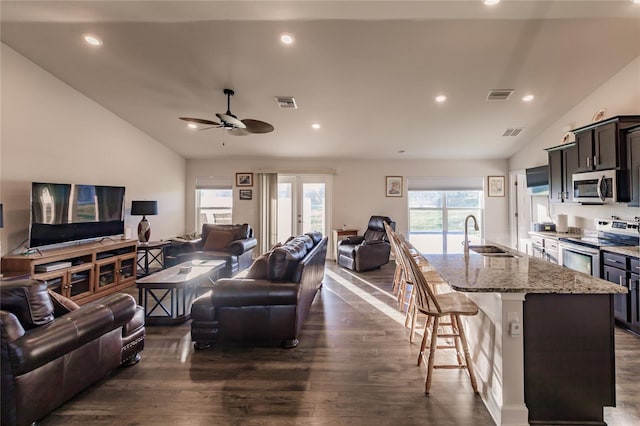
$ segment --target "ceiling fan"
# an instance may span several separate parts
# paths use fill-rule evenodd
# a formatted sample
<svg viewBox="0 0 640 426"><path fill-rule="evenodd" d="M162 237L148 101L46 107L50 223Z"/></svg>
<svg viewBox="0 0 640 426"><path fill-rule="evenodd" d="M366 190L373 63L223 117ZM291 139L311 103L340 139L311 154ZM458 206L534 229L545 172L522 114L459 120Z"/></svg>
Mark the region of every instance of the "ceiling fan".
<svg viewBox="0 0 640 426"><path fill-rule="evenodd" d="M226 113L216 113L215 115L220 119L220 123L206 119L187 117L178 117L182 120L192 123L206 125L210 127L200 129L205 130L213 128L221 128L228 129L231 135L242 136L252 134L260 134L272 132L275 127L269 123L263 121L252 119L238 119L236 115L232 114L230 110L230 97L236 93L231 89L224 88L223 92L227 97L227 109Z"/></svg>

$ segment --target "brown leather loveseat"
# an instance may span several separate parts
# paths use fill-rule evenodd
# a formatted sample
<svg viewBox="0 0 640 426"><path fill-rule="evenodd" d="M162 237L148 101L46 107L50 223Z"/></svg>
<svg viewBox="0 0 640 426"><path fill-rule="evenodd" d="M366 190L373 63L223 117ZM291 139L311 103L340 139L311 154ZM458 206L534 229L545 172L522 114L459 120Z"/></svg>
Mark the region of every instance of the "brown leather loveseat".
<svg viewBox="0 0 640 426"><path fill-rule="evenodd" d="M254 237L252 228L247 224L226 225L212 224L203 224L201 238L177 245L172 244L168 258L168 265L172 266L193 259L222 260L226 261L225 267L219 273L219 277L231 277L251 266L254 249L258 243Z"/></svg>
<svg viewBox="0 0 640 426"><path fill-rule="evenodd" d="M264 342L279 343L286 348L297 347L300 330L316 294L322 285L327 246L327 238L318 233L310 233L293 238L284 244L259 257L242 278L220 279L214 285L213 289L195 300L191 309L191 335L195 349L202 349L210 346L216 342Z"/></svg>
<svg viewBox="0 0 640 426"><path fill-rule="evenodd" d="M59 295L48 292L46 283L32 280L2 281L0 288L1 368L1 422L3 426L28 425L46 415L84 389L102 378L121 365L130 365L136 362L144 345L144 313L129 294L116 293L79 307L73 302Z"/></svg>

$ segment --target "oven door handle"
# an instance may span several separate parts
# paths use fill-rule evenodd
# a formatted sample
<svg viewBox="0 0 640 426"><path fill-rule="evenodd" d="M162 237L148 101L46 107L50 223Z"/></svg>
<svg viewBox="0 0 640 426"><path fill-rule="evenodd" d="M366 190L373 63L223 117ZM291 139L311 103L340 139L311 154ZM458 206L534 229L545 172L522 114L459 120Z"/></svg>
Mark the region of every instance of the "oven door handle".
<svg viewBox="0 0 640 426"><path fill-rule="evenodd" d="M573 251L577 253L583 254L591 256L599 254L599 250L590 250L586 248L582 247L577 247L574 245L570 245L560 244L560 249L563 250L568 250Z"/></svg>

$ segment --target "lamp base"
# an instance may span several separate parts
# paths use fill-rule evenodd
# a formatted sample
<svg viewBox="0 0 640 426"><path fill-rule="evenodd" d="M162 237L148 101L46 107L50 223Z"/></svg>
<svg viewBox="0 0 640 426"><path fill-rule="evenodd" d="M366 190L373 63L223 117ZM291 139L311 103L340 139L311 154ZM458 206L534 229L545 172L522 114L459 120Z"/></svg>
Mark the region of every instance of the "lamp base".
<svg viewBox="0 0 640 426"><path fill-rule="evenodd" d="M144 215L143 219L139 222L138 227L138 238L140 242L148 242L150 238L150 224Z"/></svg>

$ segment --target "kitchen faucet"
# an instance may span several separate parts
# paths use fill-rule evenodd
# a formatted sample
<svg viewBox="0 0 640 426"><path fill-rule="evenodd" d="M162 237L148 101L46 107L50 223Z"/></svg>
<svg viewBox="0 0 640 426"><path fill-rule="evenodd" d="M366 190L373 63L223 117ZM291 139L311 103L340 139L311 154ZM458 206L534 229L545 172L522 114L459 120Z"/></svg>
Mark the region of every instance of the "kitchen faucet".
<svg viewBox="0 0 640 426"><path fill-rule="evenodd" d="M464 254L468 256L469 250L468 228L468 223L469 219L473 219L474 225L474 230L479 232L479 228L478 223L474 215L469 215L465 218L464 231L464 239L463 243L464 247Z"/></svg>

